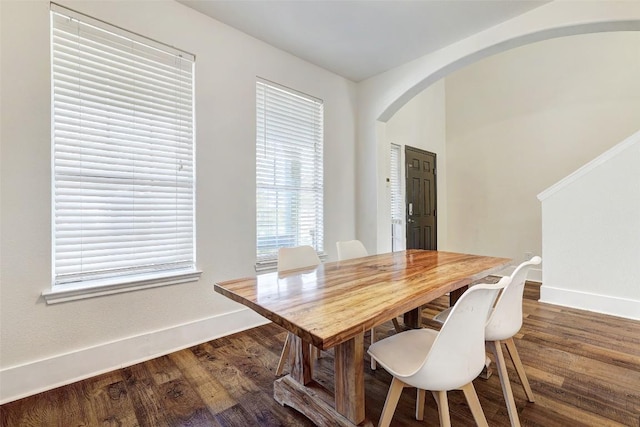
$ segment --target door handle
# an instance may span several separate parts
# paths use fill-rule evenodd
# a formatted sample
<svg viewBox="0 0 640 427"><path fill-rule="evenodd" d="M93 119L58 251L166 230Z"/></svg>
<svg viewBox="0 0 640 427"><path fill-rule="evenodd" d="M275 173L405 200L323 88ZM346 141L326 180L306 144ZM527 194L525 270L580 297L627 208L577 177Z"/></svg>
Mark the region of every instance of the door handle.
<svg viewBox="0 0 640 427"><path fill-rule="evenodd" d="M413 215L413 203L409 203L408 206L408 214L409 216Z"/></svg>

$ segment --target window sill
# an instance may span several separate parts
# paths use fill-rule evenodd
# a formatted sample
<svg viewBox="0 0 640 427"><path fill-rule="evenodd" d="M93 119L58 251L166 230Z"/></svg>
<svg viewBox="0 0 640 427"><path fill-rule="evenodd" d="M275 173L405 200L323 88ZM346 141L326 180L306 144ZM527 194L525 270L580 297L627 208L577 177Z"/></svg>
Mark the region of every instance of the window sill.
<svg viewBox="0 0 640 427"><path fill-rule="evenodd" d="M162 274L150 274L134 277L122 278L107 280L98 280L89 282L85 282L81 285L76 284L58 285L52 287L52 289L43 291L42 295L48 305L90 298L135 291L145 289L196 281L200 278L202 272L197 270L182 270L180 271L166 272Z"/></svg>

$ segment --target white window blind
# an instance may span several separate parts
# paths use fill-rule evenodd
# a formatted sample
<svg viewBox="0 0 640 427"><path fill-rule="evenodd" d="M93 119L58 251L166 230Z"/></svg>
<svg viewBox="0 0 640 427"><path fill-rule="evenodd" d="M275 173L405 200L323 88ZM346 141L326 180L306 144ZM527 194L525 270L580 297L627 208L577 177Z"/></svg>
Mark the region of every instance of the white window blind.
<svg viewBox="0 0 640 427"><path fill-rule="evenodd" d="M402 198L400 174L400 146L391 143L390 158L390 176L391 198L391 215L392 221L402 221L404 217L404 204Z"/></svg>
<svg viewBox="0 0 640 427"><path fill-rule="evenodd" d="M193 56L52 4L52 18L53 210L53 240L54 286L72 283L90 285L98 279L123 280L141 275L165 274L195 269L194 220L194 165Z"/></svg>
<svg viewBox="0 0 640 427"><path fill-rule="evenodd" d="M257 263L267 263L276 259L278 248L303 245L311 245L318 252L323 252L323 104L320 100L263 80L257 80L256 172L257 204Z"/></svg>
<svg viewBox="0 0 640 427"><path fill-rule="evenodd" d="M395 251L404 249L404 202L402 198L401 183L401 155L400 146L395 144L391 144L390 155L390 169L391 215L392 239L392 251Z"/></svg>

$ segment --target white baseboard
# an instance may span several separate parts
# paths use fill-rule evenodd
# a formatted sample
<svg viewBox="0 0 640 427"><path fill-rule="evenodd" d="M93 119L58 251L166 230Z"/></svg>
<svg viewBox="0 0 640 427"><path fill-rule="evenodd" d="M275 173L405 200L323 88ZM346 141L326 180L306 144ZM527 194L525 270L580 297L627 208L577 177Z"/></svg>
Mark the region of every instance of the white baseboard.
<svg viewBox="0 0 640 427"><path fill-rule="evenodd" d="M107 372L128 366L237 332L268 323L270 322L249 309L242 309L237 311L135 336L64 354L0 370L0 405L12 401Z"/></svg>
<svg viewBox="0 0 640 427"><path fill-rule="evenodd" d="M578 291L551 287L543 284L541 287L540 302L590 311L636 320L640 320L640 301Z"/></svg>

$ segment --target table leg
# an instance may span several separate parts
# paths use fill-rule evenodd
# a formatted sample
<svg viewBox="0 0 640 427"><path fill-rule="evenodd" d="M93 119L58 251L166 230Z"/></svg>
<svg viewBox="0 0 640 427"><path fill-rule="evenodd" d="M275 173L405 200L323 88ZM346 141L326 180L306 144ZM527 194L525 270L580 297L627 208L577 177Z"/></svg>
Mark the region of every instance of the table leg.
<svg viewBox="0 0 640 427"><path fill-rule="evenodd" d="M404 324L407 328L416 329L421 328L421 322L422 306L405 313L403 317ZM468 288L468 286L464 286L449 293L450 299L450 307L454 306L457 301L460 297Z"/></svg>
<svg viewBox="0 0 640 427"><path fill-rule="evenodd" d="M359 424L364 420L365 416L364 375L364 334L362 333L355 337L335 347L334 359L335 391L335 405L336 411L355 424Z"/></svg>
<svg viewBox="0 0 640 427"><path fill-rule="evenodd" d="M457 289L449 293L450 299L450 307L453 307L457 301L468 288L468 286L464 286L462 287Z"/></svg>
<svg viewBox="0 0 640 427"><path fill-rule="evenodd" d="M290 362L291 370L291 377L298 382L303 385L310 383L312 379L312 371L311 352L310 345L302 340L301 338L294 334L291 334Z"/></svg>
<svg viewBox="0 0 640 427"><path fill-rule="evenodd" d="M311 362L309 345L305 343L298 337L292 337L292 352L298 355L292 355L291 374L274 381L274 399L281 404L289 406L299 411L320 427L373 427L373 423L365 418L364 373L364 333L357 336L335 347L335 393L331 393L320 384L311 379Z"/></svg>
<svg viewBox="0 0 640 427"><path fill-rule="evenodd" d="M417 329L421 327L421 307L412 310L403 314L403 320L405 327L413 329Z"/></svg>

